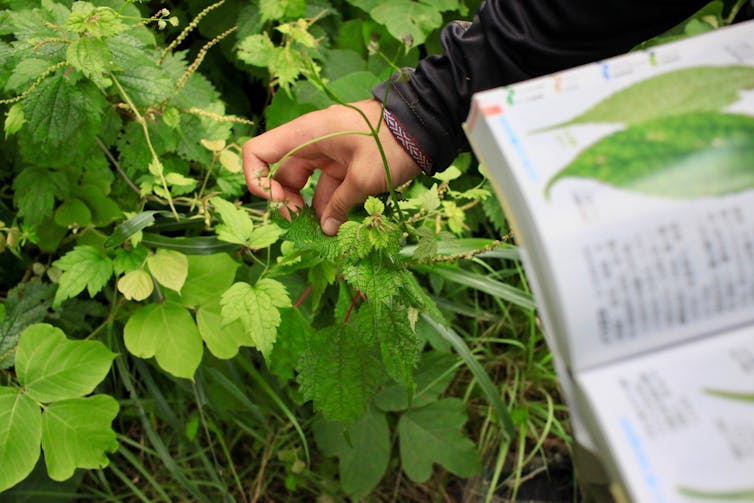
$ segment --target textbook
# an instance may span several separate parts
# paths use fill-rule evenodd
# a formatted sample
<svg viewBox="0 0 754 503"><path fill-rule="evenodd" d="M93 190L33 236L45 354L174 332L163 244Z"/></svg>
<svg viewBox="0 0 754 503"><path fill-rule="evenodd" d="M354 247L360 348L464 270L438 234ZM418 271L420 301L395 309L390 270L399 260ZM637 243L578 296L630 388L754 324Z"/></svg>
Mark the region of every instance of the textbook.
<svg viewBox="0 0 754 503"><path fill-rule="evenodd" d="M593 448L606 465L617 498L638 502L754 501L754 21L474 95L465 128L471 144L498 195L517 241L572 417L575 439Z"/></svg>

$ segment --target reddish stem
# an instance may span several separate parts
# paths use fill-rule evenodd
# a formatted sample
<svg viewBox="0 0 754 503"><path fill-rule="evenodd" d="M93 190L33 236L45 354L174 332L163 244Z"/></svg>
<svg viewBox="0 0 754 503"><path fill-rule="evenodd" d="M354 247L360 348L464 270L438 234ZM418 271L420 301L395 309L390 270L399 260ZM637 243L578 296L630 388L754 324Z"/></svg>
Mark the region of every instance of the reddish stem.
<svg viewBox="0 0 754 503"><path fill-rule="evenodd" d="M310 294L312 292L312 288L311 286L307 286L307 287L303 293L295 303L294 308L298 309L300 306Z"/></svg>
<svg viewBox="0 0 754 503"><path fill-rule="evenodd" d="M353 297L350 305L342 323L347 324L359 298L366 299L363 293L359 290L357 290Z"/></svg>

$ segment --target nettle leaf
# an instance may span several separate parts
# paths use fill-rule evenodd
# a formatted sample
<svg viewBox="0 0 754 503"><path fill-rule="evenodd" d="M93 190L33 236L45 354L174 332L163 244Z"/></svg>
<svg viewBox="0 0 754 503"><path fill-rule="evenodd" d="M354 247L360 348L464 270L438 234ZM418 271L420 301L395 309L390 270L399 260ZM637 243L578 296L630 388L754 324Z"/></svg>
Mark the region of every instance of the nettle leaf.
<svg viewBox="0 0 754 503"><path fill-rule="evenodd" d="M313 401L314 408L322 413L328 420L349 423L359 418L367 408L384 373L375 339L370 334L369 321L358 313L347 323L341 323L319 330L310 336L307 349L301 356L298 379L304 397Z"/></svg>
<svg viewBox="0 0 754 503"><path fill-rule="evenodd" d="M21 335L17 350L15 366L17 378L27 396L37 401L45 403L79 397L91 393L107 374L116 355L99 342L95 341L68 340L62 330L49 324L39 323L26 328Z"/></svg>
<svg viewBox="0 0 754 503"><path fill-rule="evenodd" d="M177 292L180 292L186 280L188 273L188 259L186 255L176 251L164 249L158 249L155 253L147 258L147 262L150 272L160 284Z"/></svg>
<svg viewBox="0 0 754 503"><path fill-rule="evenodd" d="M247 334L242 323L238 320L228 324L223 323L220 305L216 298L215 303L202 305L196 312L196 321L201 336L211 353L216 357L222 359L228 359L237 356L240 346L250 346L254 343Z"/></svg>
<svg viewBox="0 0 754 503"><path fill-rule="evenodd" d="M279 309L292 306L288 292L283 284L275 280L267 278L262 278L253 286L243 282L235 283L223 294L221 299L223 324L229 324L237 320L241 322L246 333L250 338L254 345L265 357L269 356L277 336L277 328L280 324L281 320Z"/></svg>
<svg viewBox="0 0 754 503"><path fill-rule="evenodd" d="M208 255L194 255L188 256L188 275L181 291L181 303L188 307L194 307L207 304L214 304L232 284L239 264L226 253Z"/></svg>
<svg viewBox="0 0 754 503"><path fill-rule="evenodd" d="M692 67L665 73L620 90L568 122L554 127L560 127L565 125L598 122L612 122L630 125L671 115L687 114L693 112L709 112L718 111L738 100L740 90L754 88L754 66L733 65L731 66L712 66Z"/></svg>
<svg viewBox="0 0 754 503"><path fill-rule="evenodd" d="M319 416L313 424L315 440L318 446L325 454L339 457L339 475L341 487L352 500L358 501L370 494L383 477L389 463L391 447L390 434L386 414L370 409L353 424L347 425L328 421Z"/></svg>
<svg viewBox="0 0 754 503"><path fill-rule="evenodd" d="M54 305L59 305L65 300L76 296L86 288L91 298L104 287L111 277L113 272L111 259L97 248L87 245L79 245L52 264L63 271L58 284L58 289L55 296Z"/></svg>
<svg viewBox="0 0 754 503"><path fill-rule="evenodd" d="M0 387L0 467L0 493L16 484L27 477L32 471L40 455L39 447L42 434L42 419L39 406L29 397L10 387Z"/></svg>
<svg viewBox="0 0 754 503"><path fill-rule="evenodd" d="M20 283L9 292L4 304L5 315L0 323L0 369L8 368L14 365L16 347L22 331L32 324L40 322L45 319L51 306L54 293L54 285L38 282L31 282L27 283Z"/></svg>
<svg viewBox="0 0 754 503"><path fill-rule="evenodd" d="M129 26L123 23L120 19L120 15L111 8L107 7L96 7L89 2L77 1L72 4L71 13L65 24L65 28L70 31L87 34L93 37L107 37L112 36L129 29Z"/></svg>
<svg viewBox="0 0 754 503"><path fill-rule="evenodd" d="M121 86L137 107L141 107L158 104L168 99L173 94L173 83L168 74L163 68L150 61L149 63L138 65L130 65L122 68L115 76Z"/></svg>
<svg viewBox="0 0 754 503"><path fill-rule="evenodd" d="M281 49L276 47L271 40L266 32L261 34L256 34L248 36L241 41L238 45L238 51L237 55L240 60L253 66L263 67L267 67L270 62L271 56Z"/></svg>
<svg viewBox="0 0 754 503"><path fill-rule="evenodd" d="M390 377L410 389L414 387L413 373L419 358L421 343L412 326L409 316L409 309L404 306L379 306L371 307L373 313L374 327L379 338L382 357L387 372Z"/></svg>
<svg viewBox="0 0 754 503"><path fill-rule="evenodd" d="M79 70L88 78L92 80L99 88L104 90L112 84L111 80L103 75L110 70L112 62L112 56L104 40L90 37L81 37L68 45L66 56L66 60L70 65Z"/></svg>
<svg viewBox="0 0 754 503"><path fill-rule="evenodd" d="M312 334L312 327L297 308L288 308L281 310L281 323L278 329L276 341L268 359L269 370L276 375L285 383L294 377L294 370L302 354L306 349L308 340Z"/></svg>
<svg viewBox="0 0 754 503"><path fill-rule="evenodd" d="M356 264L346 266L343 270L344 276L349 283L364 293L370 302L388 303L390 299L397 295L403 283L404 276L408 274L405 270L396 268L389 260L381 255L374 254Z"/></svg>
<svg viewBox="0 0 754 503"><path fill-rule="evenodd" d="M161 368L175 376L192 380L203 354L202 339L196 324L190 313L187 309L171 300L167 300L161 304L150 304L142 307L131 316L124 327L124 342L129 352L140 358L149 358L154 357Z"/></svg>
<svg viewBox="0 0 754 503"><path fill-rule="evenodd" d="M59 481L66 480L72 476L77 468L94 469L107 467L109 461L105 452L115 452L118 447L117 437L111 426L119 410L119 404L113 397L106 395L96 395L86 398L79 398L60 401L48 405L42 415L42 436L41 441L48 473L51 479Z"/></svg>
<svg viewBox="0 0 754 503"><path fill-rule="evenodd" d="M481 458L473 442L461 434L461 429L467 418L464 402L455 398L446 398L421 408L409 410L402 414L398 424L400 453L403 470L412 481L419 483L426 482L431 476L433 463L439 464L455 475L462 477L469 477L478 473L481 469Z"/></svg>
<svg viewBox="0 0 754 503"><path fill-rule="evenodd" d="M141 269L135 269L127 273L117 281L117 289L122 293L127 300L141 301L147 298L152 294L154 287L152 276L147 272Z"/></svg>
<svg viewBox="0 0 754 503"><path fill-rule="evenodd" d="M547 183L545 190L546 196L558 180L571 177L594 179L624 189L661 197L690 198L720 195L754 188L754 171L750 165L754 155L754 117L745 115L697 112L651 120L607 136L588 148Z"/></svg>
<svg viewBox="0 0 754 503"><path fill-rule="evenodd" d="M20 103L16 103L10 107L6 115L6 118L4 122L5 136L6 139L19 131L26 122L26 120L23 114L23 105Z"/></svg>
<svg viewBox="0 0 754 503"><path fill-rule="evenodd" d="M338 257L338 239L334 237L326 236L322 230L313 208L307 207L300 210L297 216L293 216L290 226L285 235L286 240L293 242L297 249L306 250L313 250L322 258L331 260Z"/></svg>
<svg viewBox="0 0 754 503"><path fill-rule="evenodd" d="M13 181L13 191L14 203L18 209L18 215L24 218L26 222L37 225L45 218L52 215L56 196L62 197L68 193L68 180L64 174L35 167L27 167L22 170Z"/></svg>

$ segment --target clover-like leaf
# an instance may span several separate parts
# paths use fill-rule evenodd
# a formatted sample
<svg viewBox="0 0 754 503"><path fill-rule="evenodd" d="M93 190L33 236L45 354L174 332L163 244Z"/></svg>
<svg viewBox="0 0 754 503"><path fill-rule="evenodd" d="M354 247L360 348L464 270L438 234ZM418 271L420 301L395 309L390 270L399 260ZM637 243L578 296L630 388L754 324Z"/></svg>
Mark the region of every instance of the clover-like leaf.
<svg viewBox="0 0 754 503"><path fill-rule="evenodd" d="M147 262L150 272L160 284L177 292L180 292L186 280L188 273L188 260L186 255L176 251L164 249L158 249L155 253L147 258Z"/></svg>
<svg viewBox="0 0 754 503"><path fill-rule="evenodd" d="M39 406L30 398L13 388L5 387L0 387L0 467L0 493L24 479L31 473L40 455L39 447L42 433L42 420Z"/></svg>
<svg viewBox="0 0 754 503"><path fill-rule="evenodd" d="M92 341L68 340L62 330L48 324L40 323L29 327L21 334L16 355L16 372L19 383L23 386L25 394L33 399L44 403L78 397L91 393L108 372L116 355L99 342Z"/></svg>

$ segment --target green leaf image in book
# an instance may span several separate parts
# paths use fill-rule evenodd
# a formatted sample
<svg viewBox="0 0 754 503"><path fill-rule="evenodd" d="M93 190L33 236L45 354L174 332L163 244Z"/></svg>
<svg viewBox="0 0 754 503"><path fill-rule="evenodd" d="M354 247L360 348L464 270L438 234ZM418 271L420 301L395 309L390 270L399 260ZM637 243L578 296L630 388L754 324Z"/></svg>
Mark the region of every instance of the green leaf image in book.
<svg viewBox="0 0 754 503"><path fill-rule="evenodd" d="M571 163L549 180L545 188L547 198L552 187L559 179L577 177L597 180L617 187L652 195L673 198L691 198L720 195L754 188L754 117L745 115L704 112L694 112L686 114L659 118L640 123L601 139L579 154Z"/></svg>
<svg viewBox="0 0 754 503"><path fill-rule="evenodd" d="M705 111L718 111L739 100L739 90L754 89L754 67L739 65L731 66L715 66L693 67L670 72L636 83L611 95L571 120L548 129L576 124L593 123L622 123L626 125L632 125L661 117Z"/></svg>

